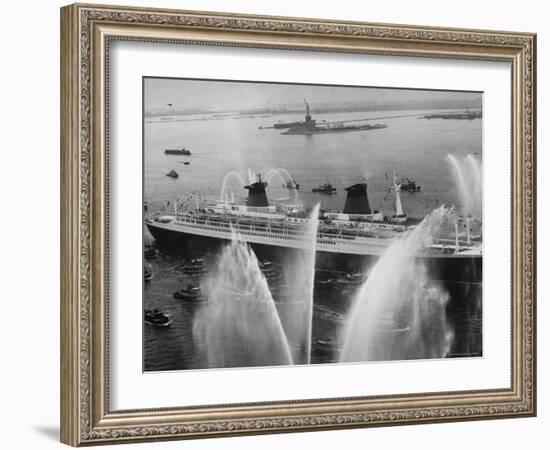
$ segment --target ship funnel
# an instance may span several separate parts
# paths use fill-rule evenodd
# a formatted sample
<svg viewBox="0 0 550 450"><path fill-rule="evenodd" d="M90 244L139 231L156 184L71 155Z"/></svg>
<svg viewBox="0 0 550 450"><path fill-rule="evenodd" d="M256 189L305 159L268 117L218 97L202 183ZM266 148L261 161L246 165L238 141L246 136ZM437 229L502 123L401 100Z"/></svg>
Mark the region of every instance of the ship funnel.
<svg viewBox="0 0 550 450"><path fill-rule="evenodd" d="M247 206L261 207L265 207L269 206L269 205L265 189L267 185L267 182L262 181L260 175L258 175L258 181L249 185L243 187L249 191L247 200L246 202Z"/></svg>
<svg viewBox="0 0 550 450"><path fill-rule="evenodd" d="M371 214L371 211L367 194L367 183L358 183L353 185L346 188L347 196L343 212L346 214Z"/></svg>

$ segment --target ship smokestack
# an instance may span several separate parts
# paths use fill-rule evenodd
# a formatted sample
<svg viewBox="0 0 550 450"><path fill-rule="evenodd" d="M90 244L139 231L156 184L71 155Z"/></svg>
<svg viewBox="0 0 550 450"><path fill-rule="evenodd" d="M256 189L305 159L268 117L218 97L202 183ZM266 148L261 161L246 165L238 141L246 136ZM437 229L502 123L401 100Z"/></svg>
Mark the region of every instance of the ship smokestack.
<svg viewBox="0 0 550 450"><path fill-rule="evenodd" d="M261 207L265 207L269 206L269 205L265 189L267 182L262 181L260 175L258 175L258 181L243 187L249 191L246 203L247 206Z"/></svg>
<svg viewBox="0 0 550 450"><path fill-rule="evenodd" d="M347 196L343 212L346 214L371 214L371 211L367 194L367 183L357 183L344 189L347 191Z"/></svg>

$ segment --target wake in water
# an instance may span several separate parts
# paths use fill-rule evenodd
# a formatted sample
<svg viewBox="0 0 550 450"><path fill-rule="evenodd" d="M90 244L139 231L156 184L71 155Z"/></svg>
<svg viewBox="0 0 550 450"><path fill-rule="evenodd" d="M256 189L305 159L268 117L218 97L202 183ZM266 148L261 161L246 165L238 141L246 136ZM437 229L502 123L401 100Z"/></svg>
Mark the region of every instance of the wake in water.
<svg viewBox="0 0 550 450"><path fill-rule="evenodd" d="M354 300L344 331L343 340L344 344L341 355L341 362L393 360L439 358L447 356L450 350L453 338L453 334L447 323L445 308L450 296L440 284L429 279L427 269L421 258L414 259L414 255L437 235L450 211L442 206L427 216L421 224L391 245L378 261Z"/></svg>
<svg viewBox="0 0 550 450"><path fill-rule="evenodd" d="M193 335L202 355L206 355L208 368L286 365L293 364L290 349L266 280L261 271L256 256L249 246L235 236L230 244L222 250L215 267L205 284L205 292L208 297L208 303L198 311L194 323Z"/></svg>

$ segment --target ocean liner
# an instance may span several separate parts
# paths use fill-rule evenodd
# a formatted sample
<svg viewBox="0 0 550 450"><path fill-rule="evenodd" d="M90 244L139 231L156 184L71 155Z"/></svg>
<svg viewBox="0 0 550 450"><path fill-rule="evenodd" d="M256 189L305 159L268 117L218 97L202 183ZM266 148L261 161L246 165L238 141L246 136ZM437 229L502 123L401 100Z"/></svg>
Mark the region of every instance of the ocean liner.
<svg viewBox="0 0 550 450"><path fill-rule="evenodd" d="M311 246L306 236L310 220L309 214L301 204L270 204L266 192L267 183L258 176L257 181L243 187L249 191L245 204L219 200L190 210L169 215L157 215L146 218L145 222L148 229L160 246L172 251L206 251L226 243L237 235L251 246L260 259L275 261L282 260L289 253L302 251ZM419 225L422 219L409 217L404 213L400 195L401 185L394 176L393 186L395 214L388 216L370 208L366 183L356 183L346 188L347 196L343 211L320 211L318 219L315 265L317 269L340 270L353 270L370 266L388 247L391 243ZM466 229L465 239L458 231L458 221L455 225L455 233L446 239L430 238L423 243L415 258L421 258L427 265L432 277L443 280L475 282L481 282L482 245L479 236L476 240L470 231L471 219L466 217L461 223Z"/></svg>

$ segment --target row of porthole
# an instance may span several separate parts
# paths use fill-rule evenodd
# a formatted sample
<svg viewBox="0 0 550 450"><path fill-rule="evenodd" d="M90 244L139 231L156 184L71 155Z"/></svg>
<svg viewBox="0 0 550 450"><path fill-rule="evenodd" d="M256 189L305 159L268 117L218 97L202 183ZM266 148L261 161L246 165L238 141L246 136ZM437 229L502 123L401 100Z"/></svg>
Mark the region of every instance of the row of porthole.
<svg viewBox="0 0 550 450"><path fill-rule="evenodd" d="M256 233L248 231L243 231L244 234L247 234L262 237L270 237L276 239L289 239L296 240L295 238L287 235L282 236L278 235L268 235ZM224 231L229 227L217 227L210 225L208 225L204 224L205 227L219 231ZM324 241L317 241L320 243L328 244L332 245L336 245L336 242L332 241L326 241L322 240Z"/></svg>
<svg viewBox="0 0 550 450"><path fill-rule="evenodd" d="M244 233L247 234L260 237L271 237L277 239L281 239L281 238L286 239L290 239L297 240L287 236L282 236L284 237L272 235L264 235L256 233L246 232ZM317 241L320 243L324 244L337 245L336 242L332 241ZM218 231L226 231L223 229L219 228Z"/></svg>
<svg viewBox="0 0 550 450"><path fill-rule="evenodd" d="M203 225L209 227L216 227L216 225L211 225L205 222L201 223L197 222L185 222L188 223L196 225ZM223 226L219 228L229 228L229 226ZM353 237L358 237L360 238L362 236L350 236ZM366 236L367 239L370 236ZM218 227L220 226L218 225L217 225ZM379 237L378 237L379 239L381 238ZM273 236L276 237L278 236Z"/></svg>
<svg viewBox="0 0 550 450"><path fill-rule="evenodd" d="M270 237L276 239L295 239L294 237L287 235L282 236L278 235L268 234L270 235L261 234L248 231L243 231L244 234L248 234L261 237ZM205 226L218 231L226 231L224 230L228 227L217 227L210 225L205 225ZM317 241L321 243L336 245L334 244L337 244L333 241Z"/></svg>

